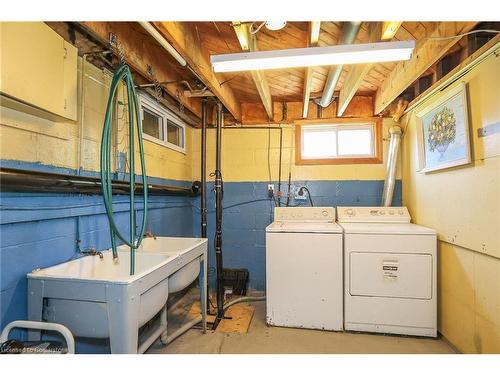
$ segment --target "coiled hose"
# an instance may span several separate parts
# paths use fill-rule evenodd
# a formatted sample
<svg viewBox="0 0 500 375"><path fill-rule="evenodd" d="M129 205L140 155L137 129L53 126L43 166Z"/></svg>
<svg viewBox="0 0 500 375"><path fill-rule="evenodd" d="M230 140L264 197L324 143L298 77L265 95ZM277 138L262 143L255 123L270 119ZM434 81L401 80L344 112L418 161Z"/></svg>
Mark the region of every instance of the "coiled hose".
<svg viewBox="0 0 500 375"><path fill-rule="evenodd" d="M146 228L148 204L148 189L142 134L142 126L136 92L131 72L129 68L126 64L121 64L115 72L111 83L103 128L100 159L101 177L101 186L104 203L109 223L112 248L113 258L117 260L118 256L116 245L116 236L130 248L130 274L133 275L135 271L135 251L141 244ZM119 230L114 219L113 210L111 151L113 108L117 89L123 79L127 88L129 125L129 187L130 217L129 221L130 227L130 233L128 241L125 237ZM143 207L144 211L141 228L139 234L136 239L136 215L134 206L135 202L134 192L135 188L135 152L134 121L137 128L137 133L141 166L144 200Z"/></svg>

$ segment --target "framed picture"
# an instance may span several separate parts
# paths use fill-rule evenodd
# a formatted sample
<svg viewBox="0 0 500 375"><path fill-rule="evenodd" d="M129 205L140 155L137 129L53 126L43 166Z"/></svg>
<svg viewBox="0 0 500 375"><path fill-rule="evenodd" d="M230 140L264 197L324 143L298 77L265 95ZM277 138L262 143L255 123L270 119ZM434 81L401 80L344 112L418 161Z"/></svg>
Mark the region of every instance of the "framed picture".
<svg viewBox="0 0 500 375"><path fill-rule="evenodd" d="M419 137L419 156L420 172L429 172L458 166L468 164L471 162L467 97L466 84L464 82L456 88L450 91L438 101L426 107L417 113Z"/></svg>

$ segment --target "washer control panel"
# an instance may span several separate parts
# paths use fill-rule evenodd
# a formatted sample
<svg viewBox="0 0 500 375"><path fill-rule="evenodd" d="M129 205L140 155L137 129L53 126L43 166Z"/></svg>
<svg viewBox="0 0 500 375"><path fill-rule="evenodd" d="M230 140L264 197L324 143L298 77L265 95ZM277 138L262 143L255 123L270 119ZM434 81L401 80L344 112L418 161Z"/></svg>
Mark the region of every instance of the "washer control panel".
<svg viewBox="0 0 500 375"><path fill-rule="evenodd" d="M274 207L274 221L291 221L314 222L334 222L336 218L335 207Z"/></svg>
<svg viewBox="0 0 500 375"><path fill-rule="evenodd" d="M378 222L401 223L408 223L412 220L406 207L337 207L338 219L339 222Z"/></svg>

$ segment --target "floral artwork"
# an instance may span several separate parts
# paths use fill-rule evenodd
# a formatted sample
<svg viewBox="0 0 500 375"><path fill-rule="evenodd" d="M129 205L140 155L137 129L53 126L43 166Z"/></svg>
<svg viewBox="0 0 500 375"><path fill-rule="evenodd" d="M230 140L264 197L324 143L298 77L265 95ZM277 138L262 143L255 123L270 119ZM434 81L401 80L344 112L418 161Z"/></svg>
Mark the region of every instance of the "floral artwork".
<svg viewBox="0 0 500 375"><path fill-rule="evenodd" d="M429 150L432 151L437 150L441 155L440 160L443 160L446 151L449 145L455 141L456 131L456 120L454 112L448 107L444 106L444 108L434 115L431 121L428 132L428 137L427 141L429 145Z"/></svg>
<svg viewBox="0 0 500 375"><path fill-rule="evenodd" d="M468 124L467 105L465 90L465 85L461 85L456 89L449 92L439 101L423 110L418 115L421 125L421 171L426 172L457 166L470 163L470 154Z"/></svg>

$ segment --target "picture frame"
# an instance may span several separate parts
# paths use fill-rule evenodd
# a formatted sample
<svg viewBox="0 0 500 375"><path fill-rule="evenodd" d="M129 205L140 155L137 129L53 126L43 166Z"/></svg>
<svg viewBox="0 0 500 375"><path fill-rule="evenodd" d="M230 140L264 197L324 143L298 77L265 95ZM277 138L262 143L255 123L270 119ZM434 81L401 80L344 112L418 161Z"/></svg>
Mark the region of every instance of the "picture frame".
<svg viewBox="0 0 500 375"><path fill-rule="evenodd" d="M416 113L418 126L419 156L419 172L426 173L469 164L471 163L471 155L467 87L465 83L462 83L447 93L437 101L432 103Z"/></svg>

